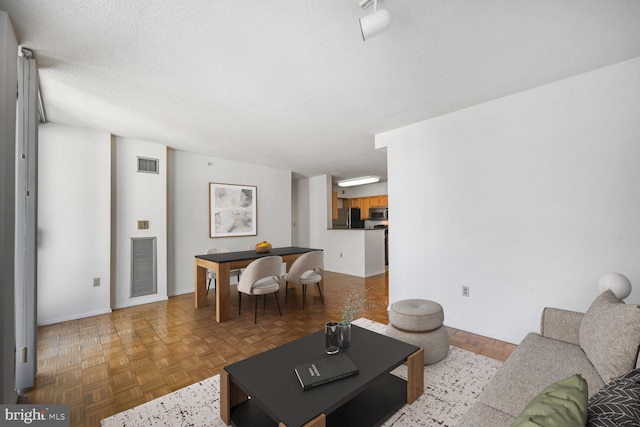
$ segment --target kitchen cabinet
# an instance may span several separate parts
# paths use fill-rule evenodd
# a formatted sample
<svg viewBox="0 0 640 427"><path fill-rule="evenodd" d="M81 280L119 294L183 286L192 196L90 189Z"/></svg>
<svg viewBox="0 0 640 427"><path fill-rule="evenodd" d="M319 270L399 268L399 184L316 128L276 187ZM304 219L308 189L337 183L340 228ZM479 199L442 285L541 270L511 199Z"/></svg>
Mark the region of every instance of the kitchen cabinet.
<svg viewBox="0 0 640 427"><path fill-rule="evenodd" d="M362 197L364 198L360 198L360 207L361 211L360 212L361 218L362 220L369 219L369 215L370 199L369 197Z"/></svg>
<svg viewBox="0 0 640 427"><path fill-rule="evenodd" d="M369 206L372 207L387 207L388 205L388 195L380 195L376 196L370 196L369 199Z"/></svg>
<svg viewBox="0 0 640 427"><path fill-rule="evenodd" d="M338 195L337 191L333 191L332 194L332 219L337 219L338 217Z"/></svg>
<svg viewBox="0 0 640 427"><path fill-rule="evenodd" d="M343 207L350 207L359 208L364 210L373 207L388 207L388 195L378 195L376 196L372 196L356 198L344 199L343 202Z"/></svg>
<svg viewBox="0 0 640 427"><path fill-rule="evenodd" d="M364 197L343 199L342 206L344 208L359 208L361 211L361 219L365 220L369 219L369 208L384 207L388 207L388 195L380 195ZM332 192L332 215L333 219L337 218L338 201L337 200L337 192Z"/></svg>

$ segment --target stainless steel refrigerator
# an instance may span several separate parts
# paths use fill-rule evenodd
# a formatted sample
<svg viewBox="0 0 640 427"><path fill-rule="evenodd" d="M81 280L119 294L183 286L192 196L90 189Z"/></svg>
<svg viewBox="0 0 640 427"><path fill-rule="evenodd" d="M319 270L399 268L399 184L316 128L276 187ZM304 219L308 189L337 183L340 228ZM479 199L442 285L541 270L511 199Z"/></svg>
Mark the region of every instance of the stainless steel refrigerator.
<svg viewBox="0 0 640 427"><path fill-rule="evenodd" d="M338 208L338 218L333 220L333 229L364 229L364 220L361 219L361 214L359 208Z"/></svg>

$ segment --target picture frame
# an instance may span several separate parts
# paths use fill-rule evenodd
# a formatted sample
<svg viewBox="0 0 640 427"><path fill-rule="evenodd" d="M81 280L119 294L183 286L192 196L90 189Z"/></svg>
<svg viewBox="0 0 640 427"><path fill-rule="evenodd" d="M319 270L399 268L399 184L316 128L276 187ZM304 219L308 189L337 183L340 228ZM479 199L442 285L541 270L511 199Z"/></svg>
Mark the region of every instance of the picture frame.
<svg viewBox="0 0 640 427"><path fill-rule="evenodd" d="M209 233L211 238L224 237L251 236L257 235L257 186L217 183L209 182Z"/></svg>

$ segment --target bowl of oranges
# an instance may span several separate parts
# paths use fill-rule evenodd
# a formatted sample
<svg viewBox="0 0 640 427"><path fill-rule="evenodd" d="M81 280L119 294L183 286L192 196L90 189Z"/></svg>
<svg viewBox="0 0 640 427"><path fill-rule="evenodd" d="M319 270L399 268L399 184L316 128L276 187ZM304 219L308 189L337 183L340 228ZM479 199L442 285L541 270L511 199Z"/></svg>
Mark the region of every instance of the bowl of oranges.
<svg viewBox="0 0 640 427"><path fill-rule="evenodd" d="M255 248L257 252L262 252L260 253L268 252L270 251L272 247L271 243L270 243L266 241L263 241L257 244L256 244Z"/></svg>

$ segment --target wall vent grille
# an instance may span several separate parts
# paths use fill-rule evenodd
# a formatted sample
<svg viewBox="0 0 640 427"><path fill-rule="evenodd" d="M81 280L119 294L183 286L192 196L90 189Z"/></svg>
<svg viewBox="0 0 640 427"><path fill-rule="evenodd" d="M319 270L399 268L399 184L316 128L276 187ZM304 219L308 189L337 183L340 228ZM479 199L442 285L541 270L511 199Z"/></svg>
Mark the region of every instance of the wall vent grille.
<svg viewBox="0 0 640 427"><path fill-rule="evenodd" d="M159 159L140 157L139 155L137 158L137 172L146 173L150 173L159 174Z"/></svg>
<svg viewBox="0 0 640 427"><path fill-rule="evenodd" d="M147 237L143 238L131 238L131 297L136 297L153 294L157 294L157 282L156 237Z"/></svg>

